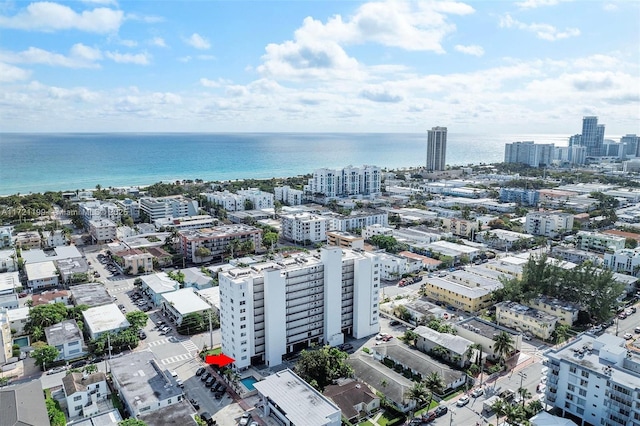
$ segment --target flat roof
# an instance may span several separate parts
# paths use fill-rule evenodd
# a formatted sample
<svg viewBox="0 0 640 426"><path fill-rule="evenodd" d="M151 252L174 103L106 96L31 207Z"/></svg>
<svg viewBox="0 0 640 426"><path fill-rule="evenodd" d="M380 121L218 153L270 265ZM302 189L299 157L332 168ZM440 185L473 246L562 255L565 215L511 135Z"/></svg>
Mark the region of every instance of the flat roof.
<svg viewBox="0 0 640 426"><path fill-rule="evenodd" d="M203 311L211 308L211 306L197 295L194 292L192 288L184 288L171 292L163 293L162 296L177 312L184 316L190 313Z"/></svg>
<svg viewBox="0 0 640 426"><path fill-rule="evenodd" d="M138 414L138 419L142 420L148 425L190 425L194 424L194 415L198 413L189 402L184 398L182 401L150 411Z"/></svg>
<svg viewBox="0 0 640 426"><path fill-rule="evenodd" d="M113 330L126 328L130 326L130 324L117 306L114 303L106 305L93 307L83 311L83 316L87 325L94 335L96 334Z"/></svg>
<svg viewBox="0 0 640 426"><path fill-rule="evenodd" d="M161 272L155 274L145 275L141 277L142 282L154 292L154 293L159 294L167 292L175 291L178 287L179 283L171 278L165 272Z"/></svg>
<svg viewBox="0 0 640 426"><path fill-rule="evenodd" d="M446 241L441 240L435 242L428 245L428 247L437 250L446 250L453 251L461 253L470 254L479 252L480 249L460 244L453 243Z"/></svg>
<svg viewBox="0 0 640 426"><path fill-rule="evenodd" d="M326 425L328 417L342 412L337 406L289 369L287 369L266 377L265 379L254 384L259 393L267 397L279 406L281 410L293 424L309 426L319 426Z"/></svg>
<svg viewBox="0 0 640 426"><path fill-rule="evenodd" d="M502 287L502 284L498 282L492 285L486 285L483 287L470 287L460 283L451 281L437 277L426 278L427 283L451 292L473 299L482 297Z"/></svg>
<svg viewBox="0 0 640 426"><path fill-rule="evenodd" d="M113 303L113 298L109 294L104 286L104 285L96 283L89 283L85 284L81 284L70 287L70 291L75 305L87 305L90 307L105 305Z"/></svg>
<svg viewBox="0 0 640 426"><path fill-rule="evenodd" d="M356 353L347 359L346 363L350 365L354 370L355 376L375 389L381 392L392 401L399 405L405 404L405 393L413 385L412 381L403 376L367 355L363 355ZM381 383L385 383L384 387Z"/></svg>
<svg viewBox="0 0 640 426"><path fill-rule="evenodd" d="M72 246L62 246L56 247L52 250L45 251L40 249L23 250L21 255L26 264L32 264L42 262L59 260L69 258L79 258L83 256L75 246L71 245Z"/></svg>
<svg viewBox="0 0 640 426"><path fill-rule="evenodd" d="M210 305L219 309L220 305L220 290L218 286L214 286L216 287L211 287L200 290L194 290L196 294L197 294L209 303Z"/></svg>
<svg viewBox="0 0 640 426"><path fill-rule="evenodd" d="M462 328L466 329L486 338L493 340L495 334L504 331L513 336L519 335L520 334L512 330L487 321L480 319L476 317L472 317L454 324L455 328Z"/></svg>
<svg viewBox="0 0 640 426"><path fill-rule="evenodd" d="M111 369L111 373L119 386L122 396L128 401L130 405L138 409L148 407L157 408L160 401L179 396L183 393L181 388L176 385L169 374L159 366L152 352L146 350L127 354L121 357L108 360Z"/></svg>
<svg viewBox="0 0 640 426"><path fill-rule="evenodd" d="M22 287L22 283L20 281L19 276L19 272L10 272L0 273L0 293L12 292L14 288L18 287Z"/></svg>
<svg viewBox="0 0 640 426"><path fill-rule="evenodd" d="M413 330L414 332L424 338L458 354L464 354L473 343L473 342L463 337L447 333L442 333L425 326L419 326Z"/></svg>
<svg viewBox="0 0 640 426"><path fill-rule="evenodd" d="M68 342L82 340L83 338L82 334L75 320L66 320L45 328L45 334L47 342L50 346L55 346L62 345Z"/></svg>
<svg viewBox="0 0 640 426"><path fill-rule="evenodd" d="M51 278L53 276L57 276L57 270L53 261L47 261L31 264L27 263L25 266L27 277L29 281Z"/></svg>

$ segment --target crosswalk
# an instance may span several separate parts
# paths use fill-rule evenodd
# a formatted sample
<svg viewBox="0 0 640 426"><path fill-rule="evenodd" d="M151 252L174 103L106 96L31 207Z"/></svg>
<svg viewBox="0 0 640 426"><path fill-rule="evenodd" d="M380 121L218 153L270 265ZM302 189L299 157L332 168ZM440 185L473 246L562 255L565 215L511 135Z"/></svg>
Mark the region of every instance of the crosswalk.
<svg viewBox="0 0 640 426"><path fill-rule="evenodd" d="M182 361L190 360L193 359L193 354L187 353L186 354L182 354L166 358L161 360L161 364L166 365Z"/></svg>
<svg viewBox="0 0 640 426"><path fill-rule="evenodd" d="M162 345L168 343L173 342L173 338L169 337L170 338L165 338L149 342L147 342L147 346L152 347Z"/></svg>
<svg viewBox="0 0 640 426"><path fill-rule="evenodd" d="M189 339L188 339L181 342L181 345L190 353L195 351L196 352L198 351L198 347Z"/></svg>

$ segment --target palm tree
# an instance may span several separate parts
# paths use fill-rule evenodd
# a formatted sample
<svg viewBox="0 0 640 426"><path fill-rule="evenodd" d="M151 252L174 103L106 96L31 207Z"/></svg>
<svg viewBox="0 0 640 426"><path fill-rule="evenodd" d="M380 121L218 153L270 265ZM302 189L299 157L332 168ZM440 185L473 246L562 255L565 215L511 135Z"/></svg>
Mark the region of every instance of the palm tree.
<svg viewBox="0 0 640 426"><path fill-rule="evenodd" d="M499 420L502 416L506 415L506 411L508 406L509 405L502 400L503 399L497 399L493 404L491 408L495 412L496 416L496 426L499 426Z"/></svg>
<svg viewBox="0 0 640 426"><path fill-rule="evenodd" d="M416 340L420 337L418 334L411 330L406 330L402 339L404 340L408 343L414 346L416 345Z"/></svg>
<svg viewBox="0 0 640 426"><path fill-rule="evenodd" d="M440 394L443 390L445 386L444 380L440 374L434 371L427 375L424 381L425 386L430 392L430 399L428 405L429 407L433 399L433 394Z"/></svg>
<svg viewBox="0 0 640 426"><path fill-rule="evenodd" d="M557 344L561 343L565 341L566 341L569 336L570 327L567 325L562 324L558 324L555 329L553 333L554 335L554 343Z"/></svg>
<svg viewBox="0 0 640 426"><path fill-rule="evenodd" d="M504 361L508 355L512 353L515 347L513 338L505 331L501 331L494 339L494 351L499 357L501 361Z"/></svg>
<svg viewBox="0 0 640 426"><path fill-rule="evenodd" d="M526 414L524 408L518 405L514 405L506 404L505 410L506 420L508 424L513 425L519 426L523 424L522 422L526 420Z"/></svg>
<svg viewBox="0 0 640 426"><path fill-rule="evenodd" d="M416 406L420 407L424 405L431 400L432 396L430 391L426 388L424 382L414 382L413 386L405 392L405 397L416 402Z"/></svg>
<svg viewBox="0 0 640 426"><path fill-rule="evenodd" d="M538 413L544 409L543 405L540 400L536 399L528 403L526 409L527 410L530 417L533 416Z"/></svg>
<svg viewBox="0 0 640 426"><path fill-rule="evenodd" d="M520 387L517 391L517 393L521 396L522 400L522 407L526 406L525 405L525 400L531 398L532 395L530 391L527 389L523 387Z"/></svg>

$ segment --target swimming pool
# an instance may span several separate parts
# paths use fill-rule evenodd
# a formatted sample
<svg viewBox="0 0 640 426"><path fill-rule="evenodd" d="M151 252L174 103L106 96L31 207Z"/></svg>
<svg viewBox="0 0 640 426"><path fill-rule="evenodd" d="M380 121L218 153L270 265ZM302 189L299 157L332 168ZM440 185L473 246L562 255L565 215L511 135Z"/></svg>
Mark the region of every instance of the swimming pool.
<svg viewBox="0 0 640 426"><path fill-rule="evenodd" d="M258 380L255 377L251 376L250 376L240 380L245 387L248 391L252 391L256 388L254 388L254 382L255 384Z"/></svg>
<svg viewBox="0 0 640 426"><path fill-rule="evenodd" d="M13 344L17 344L20 348L27 346L29 346L29 338L28 336L24 336L22 337L16 338L13 340Z"/></svg>

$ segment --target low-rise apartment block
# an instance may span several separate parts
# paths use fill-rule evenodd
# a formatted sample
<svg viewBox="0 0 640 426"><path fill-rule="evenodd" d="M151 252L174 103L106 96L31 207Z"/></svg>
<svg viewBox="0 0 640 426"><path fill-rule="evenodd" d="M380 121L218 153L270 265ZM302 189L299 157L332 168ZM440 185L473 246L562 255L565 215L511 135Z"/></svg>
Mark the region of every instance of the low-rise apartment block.
<svg viewBox="0 0 640 426"><path fill-rule="evenodd" d="M532 308L515 302L506 301L496 305L496 322L501 325L514 329L520 332L530 334L546 340L550 339L558 321L558 317L537 309Z"/></svg>
<svg viewBox="0 0 640 426"><path fill-rule="evenodd" d="M324 344L337 345L343 343L345 333L361 339L379 331L378 311L380 280L380 262L375 254L326 246L312 254L302 254L274 261L253 264L249 267L236 267L219 273L221 339L223 352L235 359L235 367L242 369L254 364L279 365L288 354L296 353L312 344Z"/></svg>
<svg viewBox="0 0 640 426"><path fill-rule="evenodd" d="M88 224L89 233L95 243L102 244L107 242L111 242L117 239L117 228L116 223L108 219L95 219L89 221Z"/></svg>
<svg viewBox="0 0 640 426"><path fill-rule="evenodd" d="M603 264L605 268L611 269L617 272L626 272L632 274L637 275L640 270L640 248L630 249L625 248L611 252L604 253L604 262Z"/></svg>
<svg viewBox="0 0 640 426"><path fill-rule="evenodd" d="M540 297L533 299L529 304L534 308L547 313L558 317L558 322L564 325L571 326L578 320L578 315L580 308L577 304L544 296L540 296Z"/></svg>
<svg viewBox="0 0 640 426"><path fill-rule="evenodd" d="M25 270L27 277L27 287L34 290L38 290L44 288L56 287L59 283L59 279L58 272L53 261L46 261L33 264L27 263L25 266Z"/></svg>
<svg viewBox="0 0 640 426"><path fill-rule="evenodd" d="M182 253L190 262L197 263L207 262L213 260L221 260L226 256L230 255L232 251L236 254L242 252L252 252L261 247L262 243L262 230L252 226L241 224L233 224L195 230L187 230L179 232L180 245L180 249ZM250 250L247 249L249 244L251 245Z"/></svg>
<svg viewBox="0 0 640 426"><path fill-rule="evenodd" d="M517 232L499 229L494 229L492 230L482 231L475 234L475 240L485 244L489 247L498 250L508 250L517 244L528 244L535 238L529 234L525 234Z"/></svg>
<svg viewBox="0 0 640 426"><path fill-rule="evenodd" d="M89 222L93 220L109 220L115 223L120 222L122 212L118 205L111 202L101 201L90 201L78 204L78 211L86 228L89 228Z"/></svg>
<svg viewBox="0 0 640 426"><path fill-rule="evenodd" d="M138 249L129 249L131 250L122 251L114 253L123 270L129 274L140 274L153 272L153 262L154 256L149 252Z"/></svg>
<svg viewBox="0 0 640 426"><path fill-rule="evenodd" d="M100 406L99 402L104 401L109 397L110 393L107 383L107 378L105 373L99 372L87 375L82 373L71 372L62 379L63 390L66 399L68 412L71 419L94 416L100 412ZM108 404L104 404L105 409Z"/></svg>
<svg viewBox="0 0 640 426"><path fill-rule="evenodd" d="M430 277L425 280L424 289L425 296L434 301L444 303L466 312L476 312L491 305L492 301L492 292L501 287L501 283L479 287L475 287L466 285L461 282L455 282L450 280L437 277Z"/></svg>
<svg viewBox="0 0 640 426"><path fill-rule="evenodd" d="M419 259L396 255L384 252L379 253L381 268L381 278L384 280L396 280L400 278L405 274L410 274L422 270L423 266L423 262Z"/></svg>
<svg viewBox="0 0 640 426"><path fill-rule="evenodd" d="M553 238L573 229L574 214L558 212L531 212L526 215L526 220L524 230L526 233L538 236L543 236Z"/></svg>
<svg viewBox="0 0 640 426"><path fill-rule="evenodd" d="M366 240L370 240L374 235L393 236L393 229L383 225L379 224L374 224L365 227L362 231L361 236Z"/></svg>
<svg viewBox="0 0 640 426"><path fill-rule="evenodd" d="M468 220L457 218L442 218L442 225L445 231L457 236L469 237L475 232L479 231L479 225L477 221L473 220Z"/></svg>
<svg viewBox="0 0 640 426"><path fill-rule="evenodd" d="M180 231L183 230L208 228L217 224L219 220L209 215L194 215L196 216L179 217L175 218L171 217L158 219L154 221L154 224L157 229L161 229L161 228Z"/></svg>
<svg viewBox="0 0 640 426"><path fill-rule="evenodd" d="M327 239L327 230L331 229L332 223L330 217L322 216L304 212L306 213L286 214L281 216L282 226L282 237L286 240L298 243L309 244L325 242Z"/></svg>
<svg viewBox="0 0 640 426"><path fill-rule="evenodd" d="M524 206L537 206L539 199L539 194L537 190L530 190L518 188L500 188L499 201L504 202L515 203Z"/></svg>
<svg viewBox="0 0 640 426"><path fill-rule="evenodd" d="M15 238L15 243L16 247L19 247L24 250L35 249L40 249L42 244L42 240L40 234L36 231L31 232L18 232Z"/></svg>
<svg viewBox="0 0 640 426"><path fill-rule="evenodd" d="M328 169L326 168L315 170L312 177L304 187L304 192L312 196L322 196L330 198L360 196L374 198L381 195L381 171L379 167L366 165L360 168L349 166L339 170Z"/></svg>
<svg viewBox="0 0 640 426"><path fill-rule="evenodd" d="M174 218L179 217L194 216L199 214L199 209L198 202L181 195L173 195L175 196L157 197L144 197L139 200L141 213L144 213L152 222L158 219L171 217Z"/></svg>
<svg viewBox="0 0 640 426"><path fill-rule="evenodd" d="M83 336L75 320L67 320L44 329L48 345L55 347L60 352L56 360L69 360L81 357L86 353Z"/></svg>
<svg viewBox="0 0 640 426"><path fill-rule="evenodd" d="M483 360L486 355L494 360L501 356L495 349L495 337L502 332L507 333L513 341L514 348L514 352L520 352L522 343L522 337L521 333L517 333L512 330L493 323L477 317L472 317L453 324L458 336L465 338L477 344L481 344Z"/></svg>
<svg viewBox="0 0 640 426"><path fill-rule="evenodd" d="M548 350L545 354L548 366L546 396L546 403L566 417L573 419L581 424L612 426L640 426L640 361L640 356L637 351L628 349L624 339L610 334L604 334L598 337L588 334L583 334L560 348Z"/></svg>
<svg viewBox="0 0 640 426"><path fill-rule="evenodd" d="M336 246L344 248L353 249L364 249L364 238L350 233L345 231L327 231L327 242L329 245Z"/></svg>
<svg viewBox="0 0 640 426"><path fill-rule="evenodd" d="M576 237L576 243L579 248L585 250L590 250L603 253L607 251L615 251L624 249L626 240L624 237L608 234L586 231L579 231Z"/></svg>
<svg viewBox="0 0 640 426"><path fill-rule="evenodd" d="M291 187L286 185L284 186L274 188L275 195L275 199L286 204L291 206L298 205L302 204L304 197L304 191L291 188Z"/></svg>

